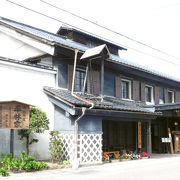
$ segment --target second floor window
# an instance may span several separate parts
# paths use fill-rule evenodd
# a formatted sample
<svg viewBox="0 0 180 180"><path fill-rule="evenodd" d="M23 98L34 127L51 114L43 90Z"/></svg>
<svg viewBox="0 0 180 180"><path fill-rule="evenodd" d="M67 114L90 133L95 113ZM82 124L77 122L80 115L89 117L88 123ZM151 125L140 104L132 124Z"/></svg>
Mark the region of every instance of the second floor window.
<svg viewBox="0 0 180 180"><path fill-rule="evenodd" d="M113 73L105 72L104 75L104 94L110 96L115 96L115 77Z"/></svg>
<svg viewBox="0 0 180 180"><path fill-rule="evenodd" d="M174 91L168 91L168 103L174 103Z"/></svg>
<svg viewBox="0 0 180 180"><path fill-rule="evenodd" d="M122 99L131 99L131 81L127 80L122 80L121 92L122 94Z"/></svg>
<svg viewBox="0 0 180 180"><path fill-rule="evenodd" d="M79 70L76 70L75 86L75 91L80 92L84 91L83 90L84 84L85 75L85 71L81 70L83 71Z"/></svg>
<svg viewBox="0 0 180 180"><path fill-rule="evenodd" d="M146 103L153 103L153 87L151 86L147 86L146 84L145 89L145 99Z"/></svg>

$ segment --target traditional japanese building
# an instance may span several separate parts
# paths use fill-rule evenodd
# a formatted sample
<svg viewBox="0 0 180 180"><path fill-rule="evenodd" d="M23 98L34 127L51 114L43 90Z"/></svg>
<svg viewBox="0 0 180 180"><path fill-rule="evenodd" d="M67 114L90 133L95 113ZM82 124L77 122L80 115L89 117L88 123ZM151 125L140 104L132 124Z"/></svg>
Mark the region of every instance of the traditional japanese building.
<svg viewBox="0 0 180 180"><path fill-rule="evenodd" d="M43 79L43 88L39 89L43 95L41 99L34 99L30 88L24 93L32 96L30 104L35 104L32 102L41 101L51 103L52 107L50 114L51 126L51 130L57 130L61 132L63 143L63 152L65 157L72 160L77 156L81 164L88 163L97 163L102 161L102 151L138 152L139 149L151 153L161 153L166 152L160 139L163 137L168 137L168 127L173 131L178 131L180 126L179 112L180 92L180 82L164 74L155 71L150 68L144 67L123 59L119 55L119 51L129 51L127 49L104 39L80 31L63 25L59 30L57 34L50 33L39 29L4 18L0 18L0 32L9 37L9 36L30 46L33 50L33 55L23 59L21 63L26 63L30 66L42 66L49 67L52 75L52 83L47 82L45 76ZM43 136L43 141L48 141L48 137ZM36 151L37 155L41 152L33 149L32 153ZM6 86L2 86L4 93L6 90ZM36 88L36 84L32 82L32 86ZM43 148L48 148L47 143ZM18 83L20 87L24 85Z"/></svg>

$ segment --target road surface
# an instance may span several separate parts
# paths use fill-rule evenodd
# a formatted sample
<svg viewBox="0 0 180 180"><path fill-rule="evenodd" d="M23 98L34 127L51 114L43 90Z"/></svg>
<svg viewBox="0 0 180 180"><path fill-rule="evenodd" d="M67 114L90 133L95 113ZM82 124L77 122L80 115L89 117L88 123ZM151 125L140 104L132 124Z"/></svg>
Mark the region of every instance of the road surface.
<svg viewBox="0 0 180 180"><path fill-rule="evenodd" d="M180 155L174 156L167 155L163 158L155 157L150 159L142 160L136 160L125 162L110 163L102 165L92 166L86 167L82 167L77 170L69 169L43 170L45 171L26 173L12 174L8 177L0 177L4 180L8 179L9 180L13 179L14 180L176 180L180 179Z"/></svg>

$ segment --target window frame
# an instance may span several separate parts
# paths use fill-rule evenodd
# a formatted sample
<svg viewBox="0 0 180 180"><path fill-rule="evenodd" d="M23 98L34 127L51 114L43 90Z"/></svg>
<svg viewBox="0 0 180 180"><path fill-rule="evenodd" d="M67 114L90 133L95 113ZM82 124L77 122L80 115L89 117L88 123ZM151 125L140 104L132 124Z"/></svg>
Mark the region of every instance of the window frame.
<svg viewBox="0 0 180 180"><path fill-rule="evenodd" d="M121 79L121 94L122 100L132 100L132 81L127 79ZM124 98L123 95L123 88L122 90L123 86L123 84L122 86L123 82L128 82L129 95L128 93L129 98Z"/></svg>
<svg viewBox="0 0 180 180"><path fill-rule="evenodd" d="M149 85L146 84L145 87L145 103L148 104L154 104L154 90L153 86ZM146 87L151 88L150 94L151 96L151 101L149 101L151 102L147 101L146 96Z"/></svg>
<svg viewBox="0 0 180 180"><path fill-rule="evenodd" d="M175 92L172 90L168 90L168 103L174 103L175 101ZM169 93L172 93L172 102L169 102Z"/></svg>
<svg viewBox="0 0 180 180"><path fill-rule="evenodd" d="M85 74L84 77L84 79L85 80L86 72L86 70L78 67L77 66L75 74L77 71L79 71L77 72L84 73ZM83 90L83 89L82 90L80 86L80 91L77 91L76 87L77 83L76 85L76 80L77 76L75 75L74 91L77 92L82 92ZM84 82L83 80L83 87L82 88L84 87Z"/></svg>

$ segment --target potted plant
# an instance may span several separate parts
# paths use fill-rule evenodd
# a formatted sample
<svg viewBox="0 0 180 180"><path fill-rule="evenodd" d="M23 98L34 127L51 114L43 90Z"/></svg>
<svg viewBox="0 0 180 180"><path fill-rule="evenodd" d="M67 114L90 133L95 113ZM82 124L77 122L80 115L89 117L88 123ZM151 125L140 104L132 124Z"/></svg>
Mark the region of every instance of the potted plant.
<svg viewBox="0 0 180 180"><path fill-rule="evenodd" d="M142 158L141 157L139 153L137 154L132 154L132 158L130 159L134 160L138 160Z"/></svg>
<svg viewBox="0 0 180 180"><path fill-rule="evenodd" d="M140 152L139 154L143 160L144 159L150 158L150 153L142 152Z"/></svg>
<svg viewBox="0 0 180 180"><path fill-rule="evenodd" d="M120 161L124 161L131 160L132 156L132 155L125 153L123 153L120 157Z"/></svg>
<svg viewBox="0 0 180 180"><path fill-rule="evenodd" d="M107 153L105 152L104 151L102 159L105 163L106 162L108 161L109 163L109 157Z"/></svg>
<svg viewBox="0 0 180 180"><path fill-rule="evenodd" d="M112 158L110 158L110 162L119 162L119 156L120 156L119 152L114 152ZM110 156L109 155L109 157L110 157Z"/></svg>

